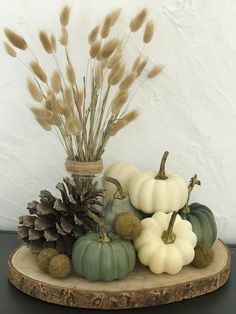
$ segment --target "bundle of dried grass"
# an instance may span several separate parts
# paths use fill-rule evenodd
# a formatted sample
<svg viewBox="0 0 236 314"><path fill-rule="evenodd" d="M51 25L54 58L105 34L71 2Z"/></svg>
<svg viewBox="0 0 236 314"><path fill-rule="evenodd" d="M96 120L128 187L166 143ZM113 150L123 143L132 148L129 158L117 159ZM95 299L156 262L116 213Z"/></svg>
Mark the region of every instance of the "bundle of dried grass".
<svg viewBox="0 0 236 314"><path fill-rule="evenodd" d="M61 36L57 39L53 34L49 34L45 31L39 31L39 39L44 50L52 59L57 68L48 76L24 38L8 28L5 29L5 34L8 41L4 42L4 46L7 53L10 57L18 58L15 48L28 51L34 59L27 66L33 76L27 80L27 88L33 99L38 105L33 106L31 110L36 120L44 130L52 131L58 136L66 151L68 159L82 161L95 161L101 159L109 139L130 123L136 119L139 114L137 110L131 110L127 112L130 102L136 93L131 91L148 63L148 58L142 57L143 47L139 52L133 63L133 67L129 70L124 60L126 44L129 38L118 38L112 34L113 27L120 15L122 9L117 9L107 14L101 26L97 25L91 30L88 36L89 48L89 60L86 75L83 75L81 81L71 59L69 52L69 33L67 28L70 17L70 9L67 5L62 8L59 19L61 30ZM144 29L142 41L146 44L151 42L154 32L153 20L149 20L145 23L148 13L146 7L135 15L129 23L130 33L138 31L144 24ZM156 65L146 73L146 79L151 79L158 75L163 69L163 65ZM66 67L60 65L57 58L57 54L59 49L63 49L65 53Z"/></svg>

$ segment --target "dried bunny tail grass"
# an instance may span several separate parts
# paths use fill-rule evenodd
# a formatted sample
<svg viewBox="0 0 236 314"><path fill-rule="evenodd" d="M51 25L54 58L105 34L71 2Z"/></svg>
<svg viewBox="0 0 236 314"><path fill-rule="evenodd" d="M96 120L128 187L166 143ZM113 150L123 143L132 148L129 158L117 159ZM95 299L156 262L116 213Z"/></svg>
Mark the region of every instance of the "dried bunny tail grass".
<svg viewBox="0 0 236 314"><path fill-rule="evenodd" d="M39 33L39 37L42 45L45 51L50 54L53 52L53 47L51 41L50 41L48 36L46 32L44 31L40 31Z"/></svg>
<svg viewBox="0 0 236 314"><path fill-rule="evenodd" d="M35 117L36 120L44 130L49 131L52 129L50 124L45 120L38 117Z"/></svg>
<svg viewBox="0 0 236 314"><path fill-rule="evenodd" d="M119 83L122 79L124 75L125 71L125 65L120 63L118 64L112 68L112 69L108 78L108 82L112 85L115 85Z"/></svg>
<svg viewBox="0 0 236 314"><path fill-rule="evenodd" d="M114 38L110 40L105 43L101 50L101 57L104 58L108 58L113 52L120 43L120 40L118 38Z"/></svg>
<svg viewBox="0 0 236 314"><path fill-rule="evenodd" d="M67 78L71 85L74 85L76 81L76 78L74 70L72 66L70 65L72 64L67 64L66 72Z"/></svg>
<svg viewBox="0 0 236 314"><path fill-rule="evenodd" d="M99 64L98 65L95 72L95 86L97 89L101 88L103 81L103 66L101 63Z"/></svg>
<svg viewBox="0 0 236 314"><path fill-rule="evenodd" d="M91 31L88 36L88 41L91 46L96 40L100 27L99 25L98 25L94 27Z"/></svg>
<svg viewBox="0 0 236 314"><path fill-rule="evenodd" d="M82 89L78 91L77 96L77 101L76 105L78 110L80 109L83 103L84 99L84 93L83 89Z"/></svg>
<svg viewBox="0 0 236 314"><path fill-rule="evenodd" d="M8 52L6 53L12 57L16 57L17 55L15 50L9 43L5 42L4 43L5 51Z"/></svg>
<svg viewBox="0 0 236 314"><path fill-rule="evenodd" d="M137 73L136 72L132 72L126 76L121 82L119 86L119 89L122 90L129 89L131 85L132 85L135 80L137 76Z"/></svg>
<svg viewBox="0 0 236 314"><path fill-rule="evenodd" d="M148 72L147 77L147 78L151 79L155 77L164 69L164 65L160 64L155 66Z"/></svg>
<svg viewBox="0 0 236 314"><path fill-rule="evenodd" d="M36 117L40 118L41 119L48 120L46 119L51 119L53 116L53 112L49 110L46 108L44 108L32 107L31 110L35 116Z"/></svg>
<svg viewBox="0 0 236 314"><path fill-rule="evenodd" d="M150 43L153 37L154 33L154 24L152 20L149 20L146 24L143 37L143 42L146 43Z"/></svg>
<svg viewBox="0 0 236 314"><path fill-rule="evenodd" d="M8 28L5 28L4 31L5 34L8 39L12 45L19 49L24 50L26 50L28 48L27 43L24 38Z"/></svg>
<svg viewBox="0 0 236 314"><path fill-rule="evenodd" d="M33 72L42 82L47 83L47 76L41 67L38 63L39 62L32 61L30 64L30 66Z"/></svg>
<svg viewBox="0 0 236 314"><path fill-rule="evenodd" d="M110 30L110 25L111 21L109 20L111 20L109 15L107 15L102 26L101 31L101 37L103 38L107 38L109 34Z"/></svg>
<svg viewBox="0 0 236 314"><path fill-rule="evenodd" d="M118 64L122 56L122 53L118 50L116 49L113 53L109 58L107 64L107 68L111 69L112 68L117 64Z"/></svg>
<svg viewBox="0 0 236 314"><path fill-rule="evenodd" d="M129 25L131 32L135 32L139 30L139 29L143 24L145 20L148 13L147 8L143 8L131 21Z"/></svg>
<svg viewBox="0 0 236 314"><path fill-rule="evenodd" d="M124 104L125 104L128 99L129 96L128 91L129 90L122 90L118 91L118 92L114 98L112 102L112 105L111 110L113 114L115 114L119 112Z"/></svg>
<svg viewBox="0 0 236 314"><path fill-rule="evenodd" d="M55 70L52 75L51 80L51 85L52 89L55 93L59 93L62 87L61 82L61 78L60 74L58 70Z"/></svg>
<svg viewBox="0 0 236 314"><path fill-rule="evenodd" d="M91 46L89 51L91 58L94 58L98 56L100 52L101 45L101 41L99 40L98 40L94 42Z"/></svg>
<svg viewBox="0 0 236 314"><path fill-rule="evenodd" d="M57 49L56 39L54 35L52 33L51 38L51 43L53 51L54 52L56 53Z"/></svg>
<svg viewBox="0 0 236 314"><path fill-rule="evenodd" d="M49 119L47 119L47 121L50 125L54 125L59 127L60 126L62 125L62 121L58 113L53 113L52 117Z"/></svg>
<svg viewBox="0 0 236 314"><path fill-rule="evenodd" d="M109 15L108 15L110 19L110 27L113 26L119 17L121 13L122 9L120 8L118 8L109 13Z"/></svg>
<svg viewBox="0 0 236 314"><path fill-rule="evenodd" d="M27 87L32 97L35 101L40 102L42 101L43 97L39 89L38 88L38 87L32 79L28 78L27 81Z"/></svg>
<svg viewBox="0 0 236 314"><path fill-rule="evenodd" d="M112 136L116 135L118 131L119 131L131 122L135 120L139 115L138 111L137 110L133 110L131 111L125 115L114 124L111 130L111 131L110 135Z"/></svg>
<svg viewBox="0 0 236 314"><path fill-rule="evenodd" d="M61 36L59 40L60 42L63 46L67 46L68 44L69 37L67 29L64 27L62 27L61 30Z"/></svg>
<svg viewBox="0 0 236 314"><path fill-rule="evenodd" d="M132 67L132 72L137 72L138 66L139 66L141 61L141 57L139 55L135 60Z"/></svg>
<svg viewBox="0 0 236 314"><path fill-rule="evenodd" d="M61 25L65 27L66 26L68 25L70 16L70 9L68 5L65 5L61 12L60 17L60 21Z"/></svg>
<svg viewBox="0 0 236 314"><path fill-rule="evenodd" d="M66 127L66 132L71 135L75 135L79 133L81 129L81 123L78 117L76 116L72 116L67 119L66 118L66 122L65 129Z"/></svg>
<svg viewBox="0 0 236 314"><path fill-rule="evenodd" d="M140 75L146 66L148 61L148 58L144 59L143 61L141 61L136 70L137 74L137 76L141 76Z"/></svg>
<svg viewBox="0 0 236 314"><path fill-rule="evenodd" d="M63 93L64 95L65 102L67 106L71 106L73 101L73 97L72 92L70 87L66 86L64 89Z"/></svg>

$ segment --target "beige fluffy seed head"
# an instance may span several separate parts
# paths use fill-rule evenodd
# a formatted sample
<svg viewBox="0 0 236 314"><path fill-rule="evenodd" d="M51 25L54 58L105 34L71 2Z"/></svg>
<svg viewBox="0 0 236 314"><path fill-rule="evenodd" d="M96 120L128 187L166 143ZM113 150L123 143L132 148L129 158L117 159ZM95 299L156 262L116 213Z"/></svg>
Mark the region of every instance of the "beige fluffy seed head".
<svg viewBox="0 0 236 314"><path fill-rule="evenodd" d="M104 45L101 50L101 57L104 58L108 58L113 52L119 44L120 42L120 40L116 38L114 38L112 39L107 41Z"/></svg>
<svg viewBox="0 0 236 314"><path fill-rule="evenodd" d="M122 81L119 86L119 89L122 90L129 89L131 85L132 85L135 80L137 76L137 73L135 72L131 72L133 73L128 74Z"/></svg>
<svg viewBox="0 0 236 314"><path fill-rule="evenodd" d="M78 98L77 96L78 100L77 104L76 104L78 109L82 106L84 98L84 91L82 89L78 91Z"/></svg>
<svg viewBox="0 0 236 314"><path fill-rule="evenodd" d="M131 32L135 32L139 30L139 29L143 24L145 20L148 13L147 8L145 8L141 10L131 21L129 25Z"/></svg>
<svg viewBox="0 0 236 314"><path fill-rule="evenodd" d="M109 58L107 64L107 68L111 69L112 68L117 64L119 63L122 56L122 53L118 50L116 49L113 53Z"/></svg>
<svg viewBox="0 0 236 314"><path fill-rule="evenodd" d="M5 42L4 43L5 51L8 52L6 53L12 57L16 57L17 55L15 50L9 43Z"/></svg>
<svg viewBox="0 0 236 314"><path fill-rule="evenodd" d="M61 79L60 74L58 70L55 70L52 75L51 80L51 85L52 89L55 93L59 93L62 87L61 84Z"/></svg>
<svg viewBox="0 0 236 314"><path fill-rule="evenodd" d="M113 100L111 110L113 114L115 114L119 112L124 104L125 104L128 99L129 95L128 90L120 90L116 95Z"/></svg>
<svg viewBox="0 0 236 314"><path fill-rule="evenodd" d="M107 38L109 34L110 30L110 17L111 16L107 15L102 26L101 31L101 37L103 38Z"/></svg>
<svg viewBox="0 0 236 314"><path fill-rule="evenodd" d="M119 83L122 79L124 75L125 72L125 68L124 64L119 64L112 68L112 69L108 78L108 80L111 85L115 85Z"/></svg>
<svg viewBox="0 0 236 314"><path fill-rule="evenodd" d="M75 73L73 67L72 68L71 64L67 64L66 72L67 78L71 85L74 85L76 81Z"/></svg>
<svg viewBox="0 0 236 314"><path fill-rule="evenodd" d="M32 107L31 110L36 117L47 120L47 119L51 119L53 115L53 112L49 110L46 108L44 108Z"/></svg>
<svg viewBox="0 0 236 314"><path fill-rule="evenodd" d="M66 129L67 133L71 135L75 135L79 133L81 129L81 123L78 117L74 116L70 117L66 120Z"/></svg>
<svg viewBox="0 0 236 314"><path fill-rule="evenodd" d="M26 50L28 46L27 47L27 43L24 38L8 28L5 28L4 31L5 34L8 39L12 45L19 49L24 50Z"/></svg>
<svg viewBox="0 0 236 314"><path fill-rule="evenodd" d="M103 80L103 67L101 63L99 64L98 65L95 72L95 85L97 89L101 88Z"/></svg>
<svg viewBox="0 0 236 314"><path fill-rule="evenodd" d="M50 54L53 52L53 48L50 40L49 39L49 38L46 32L44 31L40 31L39 34L40 41L45 51Z"/></svg>
<svg viewBox="0 0 236 314"><path fill-rule="evenodd" d="M56 52L57 50L56 39L54 35L52 33L51 38L51 43L53 51Z"/></svg>
<svg viewBox="0 0 236 314"><path fill-rule="evenodd" d="M38 62L32 61L30 64L30 66L33 72L42 82L47 83L47 76L41 67Z"/></svg>
<svg viewBox="0 0 236 314"><path fill-rule="evenodd" d="M89 34L88 39L89 44L92 45L96 40L100 27L98 24L97 26L95 26Z"/></svg>
<svg viewBox="0 0 236 314"><path fill-rule="evenodd" d="M108 15L110 19L110 27L113 26L119 17L121 13L122 9L121 8L117 8L119 9L116 9L109 13L109 15Z"/></svg>
<svg viewBox="0 0 236 314"><path fill-rule="evenodd" d="M146 66L148 61L148 58L145 59L141 62L140 63L137 68L136 73L137 71L137 76L141 76L140 75Z"/></svg>
<svg viewBox="0 0 236 314"><path fill-rule="evenodd" d="M90 53L91 58L96 58L98 55L100 51L101 46L101 42L102 41L98 40L96 41L91 45L89 53Z"/></svg>
<svg viewBox="0 0 236 314"><path fill-rule="evenodd" d="M67 46L68 44L69 37L67 29L64 27L62 27L61 30L61 36L59 40L60 42L63 46Z"/></svg>
<svg viewBox="0 0 236 314"><path fill-rule="evenodd" d="M36 120L44 130L49 131L51 130L51 127L49 123L43 119L39 118L40 117L35 117Z"/></svg>
<svg viewBox="0 0 236 314"><path fill-rule="evenodd" d="M137 72L138 67L141 61L141 57L140 56L136 58L133 64L132 68L132 72Z"/></svg>
<svg viewBox="0 0 236 314"><path fill-rule="evenodd" d="M155 66L149 71L148 75L147 73L147 78L151 79L155 77L164 69L164 65L160 64Z"/></svg>
<svg viewBox="0 0 236 314"><path fill-rule="evenodd" d="M139 115L138 111L137 110L133 110L131 111L125 115L114 124L111 130L111 136L112 136L116 135L118 131L119 131L123 128L128 124L136 119Z"/></svg>
<svg viewBox="0 0 236 314"><path fill-rule="evenodd" d="M154 24L152 20L149 20L146 24L144 33L143 38L143 42L146 43L150 43L153 37L154 33Z"/></svg>
<svg viewBox="0 0 236 314"><path fill-rule="evenodd" d="M72 104L73 100L72 91L71 93L71 88L67 86L64 88L64 97L66 105L70 106Z"/></svg>
<svg viewBox="0 0 236 314"><path fill-rule="evenodd" d="M61 25L65 27L66 26L67 26L69 22L70 12L70 7L69 9L68 5L65 5L61 12L60 17L60 21Z"/></svg>
<svg viewBox="0 0 236 314"><path fill-rule="evenodd" d="M42 101L43 97L35 82L31 79L28 78L27 81L27 87L32 97L35 101L40 102Z"/></svg>

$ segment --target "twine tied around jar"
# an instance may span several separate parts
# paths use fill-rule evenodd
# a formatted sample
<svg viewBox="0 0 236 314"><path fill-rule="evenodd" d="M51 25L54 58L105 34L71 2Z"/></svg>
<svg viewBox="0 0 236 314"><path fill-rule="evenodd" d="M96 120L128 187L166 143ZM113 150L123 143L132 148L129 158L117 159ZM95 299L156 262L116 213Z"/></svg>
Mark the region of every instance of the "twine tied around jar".
<svg viewBox="0 0 236 314"><path fill-rule="evenodd" d="M92 176L97 174L103 171L103 162L102 160L87 162L83 162L66 159L65 163L65 167L68 172L74 175Z"/></svg>

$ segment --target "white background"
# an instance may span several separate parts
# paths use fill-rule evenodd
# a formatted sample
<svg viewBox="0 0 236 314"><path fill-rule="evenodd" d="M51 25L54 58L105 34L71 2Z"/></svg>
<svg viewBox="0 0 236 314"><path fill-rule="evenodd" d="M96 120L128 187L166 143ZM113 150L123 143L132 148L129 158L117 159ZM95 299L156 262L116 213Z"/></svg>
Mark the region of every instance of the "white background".
<svg viewBox="0 0 236 314"><path fill-rule="evenodd" d="M170 169L184 176L187 181L196 172L203 183L201 187L196 187L191 200L202 202L211 208L216 217L220 238L231 243L236 242L236 198L236 18L236 2L232 0L129 0L82 0L66 2L73 7L70 26L71 39L70 51L77 68L78 77L82 77L87 58L87 33L96 23L102 23L103 17L111 8L123 7L123 14L117 26L120 33L127 33L127 25L130 18L146 4L156 25L156 34L152 44L145 48L144 53L150 57L151 64L162 63L166 66L162 74L155 79L146 83L133 100L133 106L138 108L142 114L137 120L109 142L104 157L106 165L115 161L130 161L142 169L157 169L163 150L170 150L168 165ZM40 189L48 189L55 193L55 186L66 173L64 169L65 154L54 135L43 130L35 123L29 108L33 104L25 87L27 72L20 62L6 55L1 47L0 52L0 229L16 230L18 216L26 213L25 209L27 202L37 198ZM38 42L37 31L42 28L59 35L58 15L65 1L53 0L0 0L0 39L4 39L3 28L10 27L24 36L48 72L53 69L53 63L44 52ZM137 54L137 47L141 47L142 33L131 38L128 52L131 62ZM21 59L31 61L30 54L23 53Z"/></svg>

